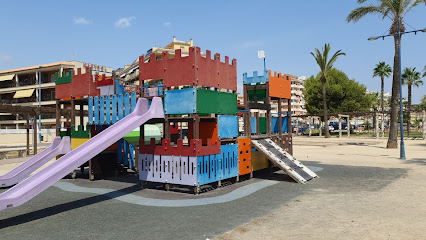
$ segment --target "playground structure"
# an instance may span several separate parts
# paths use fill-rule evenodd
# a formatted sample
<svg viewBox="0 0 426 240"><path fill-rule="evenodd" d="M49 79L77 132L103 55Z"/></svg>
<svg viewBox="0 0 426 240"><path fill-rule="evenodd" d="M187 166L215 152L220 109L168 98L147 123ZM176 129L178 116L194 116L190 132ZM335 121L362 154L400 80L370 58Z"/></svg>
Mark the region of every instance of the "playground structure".
<svg viewBox="0 0 426 240"><path fill-rule="evenodd" d="M80 68L76 74L72 72L57 74L55 79L58 99L56 104L57 138L47 150L32 158L32 162L38 162L55 154L65 154L52 164L0 195L0 209L17 206L27 201L71 172L75 178L78 166L83 170L88 163L89 169L89 179L93 180L120 166L137 171L143 188L152 182L164 184L166 191L175 185L192 188L197 195L204 185L221 186L224 180L239 181L240 177L252 178L253 172L278 166L297 182L304 183L318 176L292 157L291 111L282 112L281 101L291 101L291 84L288 75L265 70L264 76L258 76L256 71L251 78L245 72L243 76L244 86L244 104L239 105L237 99L237 62L234 58L230 64L228 56L222 63L219 54L215 54L213 60L210 50L203 56L199 47L190 47L188 56L181 56L181 50L176 50L174 58L170 58L168 52L163 52L160 60L152 53L148 62L144 62L144 55L139 58L139 92L127 92L118 79L99 76L93 77L90 68L86 68L83 74ZM71 108L70 121L65 122L61 131L60 114ZM58 143L59 137L63 137L59 145L65 146L68 141L72 150L52 151ZM274 100L278 103L278 111L277 116L272 117L271 104ZM239 120L242 116L244 124L244 133L239 133ZM39 167L29 161L31 171L25 171L25 176ZM80 123L76 122L78 104ZM87 115L89 121L85 127L84 119Z"/></svg>

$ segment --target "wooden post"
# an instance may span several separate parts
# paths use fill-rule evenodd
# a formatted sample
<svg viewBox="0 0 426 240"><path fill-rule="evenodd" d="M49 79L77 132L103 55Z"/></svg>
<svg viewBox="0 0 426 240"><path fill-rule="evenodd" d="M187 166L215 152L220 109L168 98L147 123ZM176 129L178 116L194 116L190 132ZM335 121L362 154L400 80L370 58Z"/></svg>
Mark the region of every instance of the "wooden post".
<svg viewBox="0 0 426 240"><path fill-rule="evenodd" d="M30 141L30 127L29 123L30 119L30 115L28 113L26 116L26 155L28 156L30 153L30 147L29 149Z"/></svg>
<svg viewBox="0 0 426 240"><path fill-rule="evenodd" d="M278 98L278 133L279 131L278 135L281 142L282 142L282 113L281 115L282 109L282 105L281 98Z"/></svg>
<svg viewBox="0 0 426 240"><path fill-rule="evenodd" d="M308 124L309 132L309 136L310 138L312 133L311 128L311 123L312 119L309 115L308 120Z"/></svg>
<svg viewBox="0 0 426 240"><path fill-rule="evenodd" d="M267 135L269 138L271 135L271 109L269 108L266 112ZM269 94L269 82L267 82L266 85L266 96L265 103L269 105L270 107L271 100Z"/></svg>
<svg viewBox="0 0 426 240"><path fill-rule="evenodd" d="M351 126L350 121L350 117L348 114L347 119L347 133L349 139L350 137Z"/></svg>
<svg viewBox="0 0 426 240"><path fill-rule="evenodd" d="M246 137L250 137L251 135L251 123L249 107L249 92L246 84L243 85L244 109L248 112L244 112L243 116L244 128L244 134Z"/></svg>
<svg viewBox="0 0 426 240"><path fill-rule="evenodd" d="M75 108L75 104L74 97L72 97L71 100L71 126L74 126L75 128L75 121L76 117Z"/></svg>
<svg viewBox="0 0 426 240"><path fill-rule="evenodd" d="M171 139L170 128L170 120L169 122L168 117L169 116L165 115L164 131L164 138L169 140Z"/></svg>
<svg viewBox="0 0 426 240"><path fill-rule="evenodd" d="M83 103L80 103L80 125L83 126L84 126L84 107Z"/></svg>
<svg viewBox="0 0 426 240"><path fill-rule="evenodd" d="M56 136L60 136L61 120L61 115L60 110L61 112L59 100L56 100Z"/></svg>
<svg viewBox="0 0 426 240"><path fill-rule="evenodd" d="M339 123L339 138L343 137L342 136L342 119L341 115L338 115Z"/></svg>
<svg viewBox="0 0 426 240"><path fill-rule="evenodd" d="M375 120L376 118L375 125L375 134L376 138L379 138L379 126L378 115L375 111L374 115L375 113Z"/></svg>
<svg viewBox="0 0 426 240"><path fill-rule="evenodd" d="M36 155L37 153L37 115L34 115L33 126L33 154Z"/></svg>
<svg viewBox="0 0 426 240"><path fill-rule="evenodd" d="M291 99L286 100L289 102L287 103L288 109L287 111L288 115L288 134L290 138L292 134L292 123L291 108Z"/></svg>
<svg viewBox="0 0 426 240"><path fill-rule="evenodd" d="M259 114L259 109L258 111L253 114L255 114L256 124L256 135L260 135L260 123L259 119L260 121Z"/></svg>
<svg viewBox="0 0 426 240"><path fill-rule="evenodd" d="M193 133L193 139L199 139L199 132L200 122L200 118L198 114L195 114L194 117L194 121L193 128L194 126Z"/></svg>

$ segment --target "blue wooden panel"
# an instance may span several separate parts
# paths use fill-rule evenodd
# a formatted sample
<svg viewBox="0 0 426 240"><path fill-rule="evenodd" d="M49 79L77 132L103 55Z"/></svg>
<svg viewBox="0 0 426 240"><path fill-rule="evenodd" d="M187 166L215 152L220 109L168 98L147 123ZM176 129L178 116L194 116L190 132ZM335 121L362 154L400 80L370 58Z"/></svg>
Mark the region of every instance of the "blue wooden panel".
<svg viewBox="0 0 426 240"><path fill-rule="evenodd" d="M118 96L114 95L112 97L112 107L111 105L112 113L112 124L115 124L117 121L117 97Z"/></svg>
<svg viewBox="0 0 426 240"><path fill-rule="evenodd" d="M124 93L124 86L120 84L120 79L116 79L116 85L115 83L116 89L116 94L120 94L120 95Z"/></svg>
<svg viewBox="0 0 426 240"><path fill-rule="evenodd" d="M100 123L98 124L105 124L105 111L104 100L104 96L101 96L100 99L100 110L99 108L100 116Z"/></svg>
<svg viewBox="0 0 426 240"><path fill-rule="evenodd" d="M94 99L94 112L95 122L94 120L95 125L98 125L99 123L99 100L98 96L95 96Z"/></svg>
<svg viewBox="0 0 426 240"><path fill-rule="evenodd" d="M129 156L128 149L129 149L128 146L129 145L127 141L125 140L123 140L123 162L122 160L123 165L128 167L129 166L128 157Z"/></svg>
<svg viewBox="0 0 426 240"><path fill-rule="evenodd" d="M134 146L133 144L129 144L129 168L131 169L135 169L135 157Z"/></svg>
<svg viewBox="0 0 426 240"><path fill-rule="evenodd" d="M175 90L171 90L165 91L164 96L164 105L165 113L168 114L186 114L195 113L196 111L196 89L194 88L186 88L188 89Z"/></svg>
<svg viewBox="0 0 426 240"><path fill-rule="evenodd" d="M123 163L123 156L122 152L123 148L123 139L120 139L117 143L117 157L118 163Z"/></svg>
<svg viewBox="0 0 426 240"><path fill-rule="evenodd" d="M89 118L88 116L89 120L89 125L93 125L93 97L89 97L88 102L88 108Z"/></svg>
<svg viewBox="0 0 426 240"><path fill-rule="evenodd" d="M123 117L123 95L118 95L117 103L118 111L118 120L121 120Z"/></svg>
<svg viewBox="0 0 426 240"><path fill-rule="evenodd" d="M126 92L124 95L124 106L125 116L128 116L130 113L130 97L128 93Z"/></svg>
<svg viewBox="0 0 426 240"><path fill-rule="evenodd" d="M229 178L238 176L239 172L238 150L238 144L232 144L230 145L222 145L221 148L221 152L220 154L216 154L217 168L216 175L217 173L217 178L220 180L227 179Z"/></svg>
<svg viewBox="0 0 426 240"><path fill-rule="evenodd" d="M221 138L227 138L238 137L238 116L233 116L219 115L218 118L218 137Z"/></svg>
<svg viewBox="0 0 426 240"><path fill-rule="evenodd" d="M111 114L111 109L110 102L111 100L109 95L108 95L105 97L106 101L105 99L106 103L106 120L105 118L106 122L105 120L106 124L110 125L108 124L110 124Z"/></svg>
<svg viewBox="0 0 426 240"><path fill-rule="evenodd" d="M135 109L137 101L136 93L134 92L132 92L131 95L131 111L132 113Z"/></svg>
<svg viewBox="0 0 426 240"><path fill-rule="evenodd" d="M197 168L198 166L197 181L198 185L202 185L218 181L219 180L217 177L216 172L217 168L216 163L216 155L206 155L204 156L198 156L197 159Z"/></svg>
<svg viewBox="0 0 426 240"><path fill-rule="evenodd" d="M251 117L251 133L253 134L257 134L256 129L256 119L255 117Z"/></svg>
<svg viewBox="0 0 426 240"><path fill-rule="evenodd" d="M262 76L258 76L258 72L256 71L254 71L252 77L248 77L247 74L248 73L243 73L243 84L253 84L265 82L269 82L269 75L268 71L264 71L264 75Z"/></svg>
<svg viewBox="0 0 426 240"><path fill-rule="evenodd" d="M272 117L271 120L271 132L274 133L278 133L279 131L278 126L278 117ZM282 117L282 131L283 133L287 133L288 131L288 117Z"/></svg>

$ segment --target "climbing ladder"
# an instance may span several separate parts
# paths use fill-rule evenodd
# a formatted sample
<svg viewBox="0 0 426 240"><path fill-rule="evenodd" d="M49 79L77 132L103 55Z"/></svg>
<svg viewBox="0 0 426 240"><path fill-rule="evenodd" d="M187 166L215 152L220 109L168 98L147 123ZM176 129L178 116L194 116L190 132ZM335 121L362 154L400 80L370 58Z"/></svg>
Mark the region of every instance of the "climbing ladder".
<svg viewBox="0 0 426 240"><path fill-rule="evenodd" d="M259 151L263 153L269 160L275 164L281 169L285 171L289 176L299 183L304 183L318 176L312 171L297 160L291 155L285 151L279 146L269 138L264 139L254 140L250 141L254 147Z"/></svg>

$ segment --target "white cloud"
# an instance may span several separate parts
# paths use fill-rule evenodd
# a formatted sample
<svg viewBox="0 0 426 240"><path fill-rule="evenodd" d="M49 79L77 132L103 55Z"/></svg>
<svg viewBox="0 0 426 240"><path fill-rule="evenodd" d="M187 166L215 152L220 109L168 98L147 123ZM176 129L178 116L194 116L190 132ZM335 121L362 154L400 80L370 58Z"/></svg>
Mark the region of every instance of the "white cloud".
<svg viewBox="0 0 426 240"><path fill-rule="evenodd" d="M114 25L116 26L114 27L121 28L125 28L130 26L131 25L131 21L135 20L137 18L133 17L125 17L127 18L122 18L116 21Z"/></svg>
<svg viewBox="0 0 426 240"><path fill-rule="evenodd" d="M74 24L89 24L92 22L88 20L83 17L75 17L73 20Z"/></svg>
<svg viewBox="0 0 426 240"><path fill-rule="evenodd" d="M164 27L168 27L171 26L171 22L164 22L163 25Z"/></svg>
<svg viewBox="0 0 426 240"><path fill-rule="evenodd" d="M245 42L241 44L241 48L249 48L258 47L262 45L263 45L261 41L248 41L246 42Z"/></svg>
<svg viewBox="0 0 426 240"><path fill-rule="evenodd" d="M6 55L0 53L0 63L11 63L13 60L14 59L10 56Z"/></svg>

